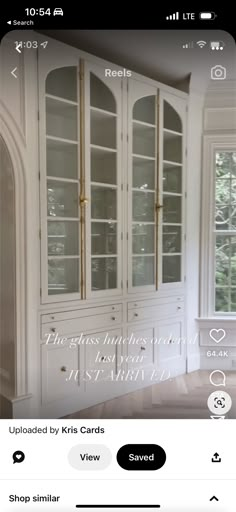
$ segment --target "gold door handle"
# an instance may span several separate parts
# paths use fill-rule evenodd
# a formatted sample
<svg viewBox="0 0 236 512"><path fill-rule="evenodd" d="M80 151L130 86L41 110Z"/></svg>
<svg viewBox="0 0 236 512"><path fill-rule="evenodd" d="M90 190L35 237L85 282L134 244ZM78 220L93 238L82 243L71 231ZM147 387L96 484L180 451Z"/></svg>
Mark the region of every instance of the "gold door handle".
<svg viewBox="0 0 236 512"><path fill-rule="evenodd" d="M80 197L80 205L86 205L89 201L89 199L85 197L81 196L83 197Z"/></svg>

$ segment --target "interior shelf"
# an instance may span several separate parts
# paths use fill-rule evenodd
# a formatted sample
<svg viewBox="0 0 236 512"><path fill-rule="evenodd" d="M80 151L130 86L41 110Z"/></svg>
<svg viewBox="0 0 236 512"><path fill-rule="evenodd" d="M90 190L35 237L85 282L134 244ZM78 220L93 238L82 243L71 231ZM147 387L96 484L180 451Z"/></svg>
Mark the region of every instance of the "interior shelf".
<svg viewBox="0 0 236 512"><path fill-rule="evenodd" d="M65 102L60 101L55 99L51 97L46 97L46 131L47 135L59 137L70 140L77 141L78 137L78 130L77 126L78 122L77 115L78 117L78 109L76 105Z"/></svg>
<svg viewBox="0 0 236 512"><path fill-rule="evenodd" d="M180 137L178 136L182 137L182 133L174 131L175 130L169 130L171 129L164 128L163 131L164 133L166 138L169 139L177 137L175 136Z"/></svg>
<svg viewBox="0 0 236 512"><path fill-rule="evenodd" d="M72 260L77 259L79 259L79 256L71 255L48 255L48 260L58 260L63 259L67 260L72 259Z"/></svg>
<svg viewBox="0 0 236 512"><path fill-rule="evenodd" d="M151 156L135 153L133 151L132 156L138 159L145 160L154 161L154 163L156 159L155 156Z"/></svg>
<svg viewBox="0 0 236 512"><path fill-rule="evenodd" d="M90 144L90 148L93 149L94 149L95 152L96 150L98 155L98 152L111 153L117 153L117 149L115 149L104 146L94 144Z"/></svg>
<svg viewBox="0 0 236 512"><path fill-rule="evenodd" d="M45 94L46 98L47 98L59 101L67 104L72 105L78 106L78 102L74 101L58 96L57 96L50 94Z"/></svg>
<svg viewBox="0 0 236 512"><path fill-rule="evenodd" d="M163 159L163 164L164 164L166 169L168 168L170 169L174 167L182 167L182 163L172 161L164 160Z"/></svg>
<svg viewBox="0 0 236 512"><path fill-rule="evenodd" d="M116 136L116 116L105 113L100 110L90 110L90 124L91 138L90 143L93 145L115 149L117 145Z"/></svg>
<svg viewBox="0 0 236 512"><path fill-rule="evenodd" d="M53 141L57 142L64 143L76 146L78 146L78 142L76 139L76 141L69 139L64 138L46 134L46 139L53 142Z"/></svg>
<svg viewBox="0 0 236 512"><path fill-rule="evenodd" d="M78 183L79 180L74 179L57 177L49 175L47 175L47 177L50 181L70 183Z"/></svg>
<svg viewBox="0 0 236 512"><path fill-rule="evenodd" d="M108 111L97 107L94 107L90 106L90 111L100 114L102 115L99 117L107 117L105 116L117 117L117 114L113 112Z"/></svg>
<svg viewBox="0 0 236 512"><path fill-rule="evenodd" d="M137 122L133 122L133 154L137 154L151 157L155 158L156 146L156 128L148 126L144 124L140 124Z"/></svg>
<svg viewBox="0 0 236 512"><path fill-rule="evenodd" d="M156 125L151 123L146 122L134 119L133 120L133 124L142 126L147 127L153 128L156 129Z"/></svg>

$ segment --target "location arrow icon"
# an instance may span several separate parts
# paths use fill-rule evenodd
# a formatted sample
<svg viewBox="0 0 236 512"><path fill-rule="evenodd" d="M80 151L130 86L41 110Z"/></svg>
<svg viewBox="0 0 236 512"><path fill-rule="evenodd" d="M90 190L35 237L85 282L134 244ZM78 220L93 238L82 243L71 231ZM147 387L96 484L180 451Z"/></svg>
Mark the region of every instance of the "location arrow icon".
<svg viewBox="0 0 236 512"><path fill-rule="evenodd" d="M210 500L210 502L215 501L219 501L219 499L215 496L213 496Z"/></svg>

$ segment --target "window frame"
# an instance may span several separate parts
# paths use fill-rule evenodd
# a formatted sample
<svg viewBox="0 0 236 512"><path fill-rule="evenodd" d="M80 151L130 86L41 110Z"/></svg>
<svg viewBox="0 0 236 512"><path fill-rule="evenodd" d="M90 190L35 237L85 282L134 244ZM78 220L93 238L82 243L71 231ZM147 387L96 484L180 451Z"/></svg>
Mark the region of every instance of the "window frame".
<svg viewBox="0 0 236 512"><path fill-rule="evenodd" d="M227 134L204 135L203 148L202 181L201 208L201 277L200 308L200 317L230 318L235 317L236 312L215 312L215 272L216 268L215 259L215 179L215 152L236 151L236 135L231 132ZM236 237L236 229L235 234Z"/></svg>

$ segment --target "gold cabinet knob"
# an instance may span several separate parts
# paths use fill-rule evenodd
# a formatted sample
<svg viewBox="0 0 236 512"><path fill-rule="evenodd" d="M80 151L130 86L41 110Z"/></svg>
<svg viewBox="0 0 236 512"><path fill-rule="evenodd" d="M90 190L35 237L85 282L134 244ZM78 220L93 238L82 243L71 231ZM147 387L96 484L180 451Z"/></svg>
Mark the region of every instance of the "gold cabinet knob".
<svg viewBox="0 0 236 512"><path fill-rule="evenodd" d="M159 210L163 208L163 205L159 204L156 204L156 210Z"/></svg>
<svg viewBox="0 0 236 512"><path fill-rule="evenodd" d="M61 372L66 372L67 371L67 367L66 366L62 366L61 368Z"/></svg>

